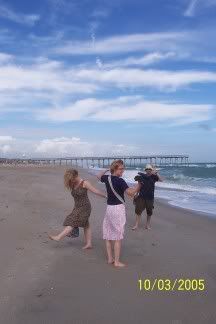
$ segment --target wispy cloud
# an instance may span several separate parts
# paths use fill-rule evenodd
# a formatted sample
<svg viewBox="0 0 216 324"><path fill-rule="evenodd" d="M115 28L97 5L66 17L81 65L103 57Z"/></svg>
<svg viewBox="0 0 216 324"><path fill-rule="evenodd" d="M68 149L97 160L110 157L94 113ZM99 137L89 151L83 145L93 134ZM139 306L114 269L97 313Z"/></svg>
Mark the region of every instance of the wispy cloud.
<svg viewBox="0 0 216 324"><path fill-rule="evenodd" d="M9 143L2 144L0 143L0 151L4 156L8 156L37 157L49 157L82 156L112 155L123 154L132 154L140 152L140 147L135 145L127 145L119 143L114 144L108 141L96 142L92 141L88 141L75 136L73 137L55 137L45 138L39 141L31 140L29 141L20 139L20 138L13 139L13 144Z"/></svg>
<svg viewBox="0 0 216 324"><path fill-rule="evenodd" d="M171 59L176 57L176 53L172 52L162 53L157 52L153 52L145 55L141 57L130 57L123 59L115 61L111 61L110 63L104 64L103 65L101 61L100 67L109 68L123 67L132 66L147 66L166 60Z"/></svg>
<svg viewBox="0 0 216 324"><path fill-rule="evenodd" d="M52 61L44 59L40 59L37 63L31 65L25 66L21 66L13 64L4 65L0 66L0 91L13 91L17 90L19 91L23 89L27 90L46 92L54 92L62 95L72 93L90 93L96 90L97 86L91 83L87 84L88 83L82 81L80 82L75 80L72 71L66 69L62 63L57 61Z"/></svg>
<svg viewBox="0 0 216 324"><path fill-rule="evenodd" d="M76 101L72 104L63 108L50 109L41 111L38 115L38 118L57 122L63 122L79 120L112 122L117 121L152 122L156 122L160 123L163 122L183 124L187 124L209 120L211 117L211 113L214 108L212 105L202 105L180 104L174 102L170 103L155 101L147 101L143 98L139 96L128 96L124 97L121 97L110 100L110 99L103 100L92 98L85 99Z"/></svg>
<svg viewBox="0 0 216 324"><path fill-rule="evenodd" d="M40 142L36 145L35 152L39 154L46 154L53 155L57 154L61 156L66 154L69 152L74 152L74 151L79 155L83 155L83 151L84 152L91 154L90 152L91 148L90 144L87 142L81 141L81 139L76 137L69 138L63 137L59 138L47 139L45 139Z"/></svg>
<svg viewBox="0 0 216 324"><path fill-rule="evenodd" d="M1 29L0 32L0 44L3 44L7 46L7 45L12 43L13 41L14 43L14 37L11 32L10 33L8 29Z"/></svg>
<svg viewBox="0 0 216 324"><path fill-rule="evenodd" d="M95 47L96 37L96 31L99 25L99 22L93 21L95 22L91 22L90 25L89 29L90 33L91 41L92 49L96 48Z"/></svg>
<svg viewBox="0 0 216 324"><path fill-rule="evenodd" d="M4 135L0 135L0 153L4 155L4 154L8 154L12 149L12 145L11 144L13 141L14 140L12 136Z"/></svg>
<svg viewBox="0 0 216 324"><path fill-rule="evenodd" d="M59 0L47 0L48 6L49 4L50 9L47 16L47 22L51 24L51 25L56 24L59 18L59 17L63 16L61 14L65 15L69 15L74 12L77 8L78 2L73 1Z"/></svg>
<svg viewBox="0 0 216 324"><path fill-rule="evenodd" d="M10 62L13 58L13 56L9 54L5 53L1 53L0 51L0 65L3 64Z"/></svg>
<svg viewBox="0 0 216 324"><path fill-rule="evenodd" d="M107 18L109 16L110 12L110 10L106 8L98 8L96 9L92 12L91 16L95 18Z"/></svg>
<svg viewBox="0 0 216 324"><path fill-rule="evenodd" d="M6 136L2 135L0 138L0 150L1 156L6 157L16 157L49 157L82 156L110 155L111 151L113 155L122 154L132 154L140 152L140 147L135 145L127 145L120 143L113 144L112 142L106 141L95 141L97 142L82 139L78 137L64 137L66 136L58 137L50 137L39 140L29 140L18 137Z"/></svg>
<svg viewBox="0 0 216 324"><path fill-rule="evenodd" d="M198 11L209 7L216 6L216 0L190 0L189 3L189 4L184 13L184 16L189 17L193 17Z"/></svg>
<svg viewBox="0 0 216 324"><path fill-rule="evenodd" d="M20 13L15 12L13 9L5 5L0 3L0 17L10 20L16 23L21 24L32 26L40 19L40 16L36 14L27 15Z"/></svg>
<svg viewBox="0 0 216 324"><path fill-rule="evenodd" d="M0 135L0 141L1 143L10 142L14 139L13 138L12 136L4 135Z"/></svg>
<svg viewBox="0 0 216 324"><path fill-rule="evenodd" d="M191 0L189 4L189 5L184 13L184 16L189 17L190 17L194 16L196 7L198 3L199 0Z"/></svg>
<svg viewBox="0 0 216 324"><path fill-rule="evenodd" d="M163 48L167 51L167 47L170 48L170 43L172 48L178 42L184 41L188 39L188 35L191 39L191 35L185 32L165 32L163 33L137 34L117 36L112 37L100 40L94 43L94 46L90 46L93 45L87 41L66 42L61 46L57 47L54 51L59 54L70 55L80 55L107 54L123 53L141 51L146 51L158 49L158 47Z"/></svg>
<svg viewBox="0 0 216 324"><path fill-rule="evenodd" d="M38 155L53 156L88 156L108 154L111 155L110 153L111 151L113 156L119 154L132 154L135 152L139 152L140 148L134 145L115 144L107 142L99 143L101 142L95 142L83 141L82 139L75 137L70 138L68 137L63 137L59 138L55 138L45 139L36 144L34 152L38 157Z"/></svg>
<svg viewBox="0 0 216 324"><path fill-rule="evenodd" d="M175 91L180 88L186 87L190 85L197 84L212 83L216 83L216 73L207 71L199 71L187 70L183 71L153 70L144 70L137 68L115 68L110 70L88 69L83 69L77 70L74 74L79 81L83 80L88 81L93 81L102 85L117 87L122 88L122 87L135 89L136 88L153 88L162 91Z"/></svg>
<svg viewBox="0 0 216 324"><path fill-rule="evenodd" d="M153 70L138 68L132 68L124 67L107 70L103 68L103 64L98 57L97 64L102 69L92 69L88 67L84 68L81 66L65 66L62 62L40 58L30 65L20 66L10 61L6 64L0 65L0 93L1 97L0 106L0 115L8 113L21 111L28 115L35 116L36 111L42 108L47 110L50 106L49 116L58 116L55 120L68 120L68 114L71 110L71 101L76 109L72 110L73 120L82 120L82 116L86 117L95 114L95 109L99 108L103 110L103 101L96 99L102 90L105 96L109 95L111 91L120 91L122 94L122 89L138 90L148 88L163 92L173 91L193 85L205 83L216 83L216 73L205 71L170 71L157 69ZM77 98L85 98L90 95L96 98L85 99L74 102L74 95ZM10 59L10 57L2 55L3 59ZM137 97L135 97L133 105L137 104ZM145 64L151 61L147 56L148 60L144 60ZM105 99L104 107L108 106ZM112 101L107 103L114 106ZM65 107L63 110L57 107ZM82 107L85 102L85 108ZM82 115L85 110L86 114Z"/></svg>

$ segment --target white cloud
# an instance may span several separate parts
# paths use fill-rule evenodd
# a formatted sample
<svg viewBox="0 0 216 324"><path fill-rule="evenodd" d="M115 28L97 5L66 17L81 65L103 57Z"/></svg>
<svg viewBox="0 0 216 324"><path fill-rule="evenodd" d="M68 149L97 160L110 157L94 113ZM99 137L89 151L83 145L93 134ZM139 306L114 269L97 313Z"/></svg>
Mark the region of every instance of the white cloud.
<svg viewBox="0 0 216 324"><path fill-rule="evenodd" d="M96 65L99 67L97 68L101 68L100 69L105 67L102 61L98 56L96 59Z"/></svg>
<svg viewBox="0 0 216 324"><path fill-rule="evenodd" d="M96 31L99 25L99 23L97 22L91 22L90 25L89 29L90 29L91 44L93 49L95 47L96 37Z"/></svg>
<svg viewBox="0 0 216 324"><path fill-rule="evenodd" d="M47 156L54 157L62 156L66 157L75 156L88 156L107 155L127 154L137 152L139 151L139 148L135 146L121 144L117 143L115 144L107 142L99 143L101 142L90 142L84 141L79 138L74 137L70 138L66 137L56 138L45 139L41 141L35 145L34 156Z"/></svg>
<svg viewBox="0 0 216 324"><path fill-rule="evenodd" d="M6 144L2 145L0 145L0 152L4 154L9 153L11 150L11 146Z"/></svg>
<svg viewBox="0 0 216 324"><path fill-rule="evenodd" d="M190 0L189 3L189 4L184 13L184 16L188 17L192 17L195 16L196 12L199 10L201 10L209 7L216 6L216 0Z"/></svg>
<svg viewBox="0 0 216 324"><path fill-rule="evenodd" d="M3 154L4 157L6 153L7 154L12 151L12 146L11 144L14 140L12 136L4 135L0 135L0 153Z"/></svg>
<svg viewBox="0 0 216 324"><path fill-rule="evenodd" d="M211 116L212 111L215 107L211 105L198 105L171 103L152 101L147 101L139 96L131 96L127 97L121 97L110 100L101 100L92 98L79 100L68 106L63 108L43 110L38 116L38 118L57 122L64 122L77 120L100 121L105 121L109 122L122 121L147 122L154 122L159 123L163 122L167 124L187 124L209 120Z"/></svg>
<svg viewBox="0 0 216 324"><path fill-rule="evenodd" d="M106 8L97 8L99 9L95 9L91 15L92 17L97 18L107 18L109 16L110 12L111 11Z"/></svg>
<svg viewBox="0 0 216 324"><path fill-rule="evenodd" d="M90 83L83 82L78 82L74 80L73 71L67 70L61 63L54 61L50 61L48 60L43 62L39 62L30 66L19 66L14 64L10 64L2 66L0 66L0 91L7 90L13 90L30 89L36 91L52 91L56 93L64 94L71 93L90 93L96 90L97 86Z"/></svg>
<svg viewBox="0 0 216 324"><path fill-rule="evenodd" d="M6 29L1 28L0 33L0 43L3 44L7 44L13 41L14 39L13 40L13 35Z"/></svg>
<svg viewBox="0 0 216 324"><path fill-rule="evenodd" d="M188 86L193 84L208 83L216 83L216 73L212 72L204 71L177 71L155 70L146 70L131 68L118 68L107 71L108 70L88 69L82 69L77 71L76 76L79 80L99 82L100 85L104 84L121 88L122 87L138 88L142 87L155 88L162 91L174 91L180 88Z"/></svg>
<svg viewBox="0 0 216 324"><path fill-rule="evenodd" d="M190 0L190 1L189 5L184 13L184 16L190 17L194 16L196 6L198 2L198 0Z"/></svg>
<svg viewBox="0 0 216 324"><path fill-rule="evenodd" d="M51 53L55 55L59 55L77 56L82 55L88 56L95 55L101 59L104 63L105 58L100 56L106 55L106 59L115 56L127 53L134 53L134 57L124 58L118 58L117 62L124 64L123 66L131 65L135 65L136 57L141 51L144 54L143 59L138 57L138 61L136 65L140 64L144 66L149 60L153 63L166 58L161 56L171 53L167 59L182 61L197 61L197 58L204 57L214 58L214 54L216 50L216 46L214 40L216 36L216 30L212 28L207 27L187 30L168 32L149 33L137 34L119 35L96 40L95 36L95 32L91 34L91 40L85 41L67 41L62 39L58 44L57 47L51 47ZM111 66L122 66L116 64L114 59Z"/></svg>
<svg viewBox="0 0 216 324"><path fill-rule="evenodd" d="M110 13L110 9L106 8L98 8L96 9L92 12L91 17L98 19L108 18L106 17L108 17Z"/></svg>
<svg viewBox="0 0 216 324"><path fill-rule="evenodd" d="M1 53L0 51L0 65L3 64L10 62L13 58L13 56L9 54L5 53Z"/></svg>
<svg viewBox="0 0 216 324"><path fill-rule="evenodd" d="M101 67L106 68L113 68L118 67L137 66L146 66L154 64L162 61L165 60L171 59L176 57L176 53L172 52L162 53L156 52L152 52L154 53L149 53L141 57L130 57L120 60L116 61L112 61L109 63L105 64L101 64L100 69Z"/></svg>
<svg viewBox="0 0 216 324"><path fill-rule="evenodd" d="M13 137L11 136L0 135L0 143L10 142L13 141Z"/></svg>
<svg viewBox="0 0 216 324"><path fill-rule="evenodd" d="M38 58L32 65L21 66L13 64L9 61L6 65L0 65L0 114L21 111L35 116L37 110L45 109L44 112L46 114L49 107L53 114L59 115L59 107L66 107L61 112L58 120L67 120L67 107L70 108L72 99L75 95L84 96L97 93L102 90L108 93L112 90L132 89L139 90L145 88L150 88L162 91L174 91L196 84L216 82L216 73L205 71L175 71L140 69L142 68L127 68L128 65L135 63L135 58L130 58L119 61L114 61L109 64L121 64L126 66L121 68L114 68L109 70L105 70L106 64L103 63L100 58L97 58L97 66L101 69L88 69L89 64L85 69L81 66L69 67L58 61L50 60L43 58ZM93 114L99 105L100 107L103 101L95 99L78 100L72 105L77 108L73 112L73 120L81 120L83 112L83 102L87 103L86 110L86 114ZM150 54L138 59L139 64L149 64L155 60L165 59L174 55L171 51L163 54L155 53ZM104 106L108 102L104 99Z"/></svg>
<svg viewBox="0 0 216 324"><path fill-rule="evenodd" d="M169 51L174 47L175 49L175 44L182 41L186 40L192 36L185 32L160 32L162 33L137 34L116 36L100 40L94 43L94 47L90 42L86 41L79 41L67 42L61 46L57 47L54 51L59 54L72 55L81 55L104 54L111 54L129 52L155 50L159 47Z"/></svg>
<svg viewBox="0 0 216 324"><path fill-rule="evenodd" d="M140 151L140 147L131 145L127 145L119 143L118 142L114 144L108 141L96 141L98 142L88 141L84 140L77 137L52 137L45 139L39 141L20 137L15 138L11 136L0 136L0 157L9 157L29 158L33 157L37 158L50 157L90 156L95 156L125 154L133 154Z"/></svg>
<svg viewBox="0 0 216 324"><path fill-rule="evenodd" d="M35 14L27 15L15 12L14 10L2 4L0 4L0 17L10 20L17 23L26 25L33 26L40 18L40 16Z"/></svg>
<svg viewBox="0 0 216 324"><path fill-rule="evenodd" d="M90 145L86 142L81 141L80 138L73 137L71 138L61 137L63 138L45 139L43 140L38 144L36 146L35 152L41 154L56 155L56 156L60 155L61 156L70 153L70 154L75 152L79 155L83 155L84 152L88 154L90 154L89 149L90 151Z"/></svg>

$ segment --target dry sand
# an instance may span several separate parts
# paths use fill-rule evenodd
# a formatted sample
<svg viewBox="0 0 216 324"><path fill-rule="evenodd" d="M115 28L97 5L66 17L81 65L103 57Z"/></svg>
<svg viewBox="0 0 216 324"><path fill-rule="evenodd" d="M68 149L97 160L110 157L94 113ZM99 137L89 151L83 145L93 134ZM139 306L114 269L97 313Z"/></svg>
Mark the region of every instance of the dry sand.
<svg viewBox="0 0 216 324"><path fill-rule="evenodd" d="M82 231L78 239L67 239L59 243L48 241L47 232L55 232L60 229L65 216L71 211L73 204L70 194L63 189L63 179L64 167L22 167L0 167L0 324L60 324L135 323L172 324L191 323L216 323L216 224L215 220L182 209L178 209L156 201L154 215L152 221L152 230L147 231L140 228L136 233L131 230L134 220L132 203L128 200L126 236L123 243L122 260L129 265L124 269L118 270L106 264L104 244L101 238L101 232L105 203L103 199L90 195L93 208L91 219L94 249L87 251L81 250L83 235ZM206 279L206 288L205 292L159 291L147 292L138 290L138 280L148 278L189 278ZM97 179L81 170L83 178L88 178L95 184Z"/></svg>

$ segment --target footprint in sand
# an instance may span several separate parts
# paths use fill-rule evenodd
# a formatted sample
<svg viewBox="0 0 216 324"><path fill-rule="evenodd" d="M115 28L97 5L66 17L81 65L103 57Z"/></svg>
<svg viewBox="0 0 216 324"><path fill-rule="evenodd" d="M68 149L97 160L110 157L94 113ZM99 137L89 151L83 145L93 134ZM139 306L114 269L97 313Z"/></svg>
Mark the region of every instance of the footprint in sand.
<svg viewBox="0 0 216 324"><path fill-rule="evenodd" d="M16 249L17 251L22 250L24 250L24 247L17 247Z"/></svg>
<svg viewBox="0 0 216 324"><path fill-rule="evenodd" d="M6 218L2 218L1 217L0 222L6 220Z"/></svg>
<svg viewBox="0 0 216 324"><path fill-rule="evenodd" d="M39 298L43 296L43 294L41 293L39 294L38 294L35 296Z"/></svg>

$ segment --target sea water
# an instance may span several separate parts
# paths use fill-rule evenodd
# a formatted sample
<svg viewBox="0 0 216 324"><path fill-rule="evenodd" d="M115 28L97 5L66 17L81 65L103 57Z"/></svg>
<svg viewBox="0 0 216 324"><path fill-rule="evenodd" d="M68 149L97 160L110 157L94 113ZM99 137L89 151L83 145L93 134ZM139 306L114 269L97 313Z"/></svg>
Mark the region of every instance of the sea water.
<svg viewBox="0 0 216 324"><path fill-rule="evenodd" d="M182 166L168 166L159 168L160 175L164 178L164 182L160 182L156 183L155 197L166 199L171 204L180 207L204 213L216 218L216 163L190 163L188 167ZM144 165L133 168L126 168L123 178L130 184L135 183L134 178L136 174L144 168ZM94 168L93 172L95 173L96 169Z"/></svg>

